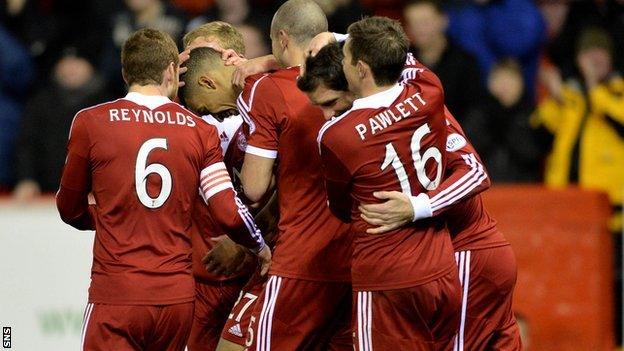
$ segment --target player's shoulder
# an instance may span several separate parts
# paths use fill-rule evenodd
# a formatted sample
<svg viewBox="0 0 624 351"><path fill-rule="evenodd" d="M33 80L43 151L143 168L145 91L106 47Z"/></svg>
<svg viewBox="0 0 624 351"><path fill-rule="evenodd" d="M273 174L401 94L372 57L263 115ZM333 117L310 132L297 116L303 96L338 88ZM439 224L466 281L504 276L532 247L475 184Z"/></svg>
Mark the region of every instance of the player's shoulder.
<svg viewBox="0 0 624 351"><path fill-rule="evenodd" d="M76 113L76 117L87 118L84 116L92 116L96 115L101 112L110 110L110 109L120 105L124 103L124 99L120 98L119 99L108 101L91 106L84 108L80 110Z"/></svg>
<svg viewBox="0 0 624 351"><path fill-rule="evenodd" d="M113 109L123 103L123 99L119 97L119 99L108 101L98 104L84 108L80 110L75 114L71 124L70 131L78 124L85 124L102 115L107 114L110 109Z"/></svg>
<svg viewBox="0 0 624 351"><path fill-rule="evenodd" d="M331 119L324 123L318 133L317 141L320 145L324 145L331 148L334 144L338 143L338 144L347 142L352 133L350 133L354 123L372 111L371 109L351 109L338 116Z"/></svg>

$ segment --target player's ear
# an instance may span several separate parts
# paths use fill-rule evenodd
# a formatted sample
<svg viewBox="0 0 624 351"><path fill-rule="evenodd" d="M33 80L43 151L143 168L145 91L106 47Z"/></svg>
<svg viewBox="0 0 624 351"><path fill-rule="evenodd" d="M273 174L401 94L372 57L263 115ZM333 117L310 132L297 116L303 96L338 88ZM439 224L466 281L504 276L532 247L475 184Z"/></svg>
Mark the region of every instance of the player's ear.
<svg viewBox="0 0 624 351"><path fill-rule="evenodd" d="M282 49L284 49L288 47L289 39L288 35L284 29L278 31L278 38Z"/></svg>
<svg viewBox="0 0 624 351"><path fill-rule="evenodd" d="M175 65L172 61L167 68L164 73L163 82L170 82L175 81L174 76L175 78L178 74L177 69L177 65Z"/></svg>
<svg viewBox="0 0 624 351"><path fill-rule="evenodd" d="M124 69L122 67L122 77L126 85L128 85L128 82L126 74Z"/></svg>
<svg viewBox="0 0 624 351"><path fill-rule="evenodd" d="M216 88L216 84L215 80L208 76L203 75L198 78L198 85L208 89L215 90Z"/></svg>
<svg viewBox="0 0 624 351"><path fill-rule="evenodd" d="M360 79L365 78L370 70L370 66L366 63L361 60L358 60L356 67L358 72L358 76Z"/></svg>

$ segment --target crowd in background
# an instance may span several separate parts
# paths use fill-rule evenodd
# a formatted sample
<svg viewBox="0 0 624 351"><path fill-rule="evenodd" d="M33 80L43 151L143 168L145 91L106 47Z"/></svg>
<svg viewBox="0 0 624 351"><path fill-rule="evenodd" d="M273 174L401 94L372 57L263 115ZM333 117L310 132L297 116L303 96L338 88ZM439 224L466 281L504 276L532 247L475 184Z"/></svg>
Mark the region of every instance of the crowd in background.
<svg viewBox="0 0 624 351"><path fill-rule="evenodd" d="M617 73L624 68L624 0L537 1L525 0L447 0L443 1L367 0L316 0L327 14L331 31L344 33L349 24L366 15L382 15L401 20L412 41L414 54L439 76L445 88L447 106L463 126L484 160L494 182L542 182L554 186L577 184L606 191L615 207L621 206L624 189L624 82ZM24 201L39 194L56 191L64 159L66 139L73 116L80 109L124 94L125 88L121 75L120 48L131 32L144 26L165 30L179 41L185 32L205 22L219 19L236 25L245 38L248 59L270 53L269 28L272 14L281 2L273 0L82 0L0 0L0 189ZM619 218L612 223L614 229L622 225Z"/></svg>

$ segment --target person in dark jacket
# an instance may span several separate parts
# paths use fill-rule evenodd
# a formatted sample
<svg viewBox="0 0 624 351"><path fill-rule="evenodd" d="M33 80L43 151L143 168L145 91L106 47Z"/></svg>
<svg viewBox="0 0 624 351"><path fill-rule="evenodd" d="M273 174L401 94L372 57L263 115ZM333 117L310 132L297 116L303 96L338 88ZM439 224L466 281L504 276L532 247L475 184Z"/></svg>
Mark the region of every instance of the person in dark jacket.
<svg viewBox="0 0 624 351"><path fill-rule="evenodd" d="M445 92L445 102L449 109L460 122L475 109L479 107L484 95L483 81L478 64L475 58L453 43L445 34L448 24L448 20L439 3L433 0L413 0L408 3L404 10L405 23L413 45L412 51L421 62L437 74L442 82Z"/></svg>
<svg viewBox="0 0 624 351"><path fill-rule="evenodd" d="M66 146L70 128L74 115L81 109L107 100L103 83L90 62L72 52L67 52L60 59L55 66L52 79L33 95L27 103L24 114L20 137L18 143L15 168L18 182L14 190L14 196L17 200L26 201L31 199L41 193L51 193L57 191L62 168L65 162Z"/></svg>
<svg viewBox="0 0 624 351"><path fill-rule="evenodd" d="M464 129L481 155L494 182L538 182L541 178L541 163L544 158L548 148L548 139L545 134L532 128L530 124L531 115L534 111L534 106L526 96L525 86L519 64L514 59L505 59L494 66L488 78L488 92L481 110L466 117L464 124Z"/></svg>
<svg viewBox="0 0 624 351"><path fill-rule="evenodd" d="M0 141L0 191L8 189L13 181L13 157L25 96L33 79L34 71L32 62L25 48L8 32L4 26L0 25Z"/></svg>

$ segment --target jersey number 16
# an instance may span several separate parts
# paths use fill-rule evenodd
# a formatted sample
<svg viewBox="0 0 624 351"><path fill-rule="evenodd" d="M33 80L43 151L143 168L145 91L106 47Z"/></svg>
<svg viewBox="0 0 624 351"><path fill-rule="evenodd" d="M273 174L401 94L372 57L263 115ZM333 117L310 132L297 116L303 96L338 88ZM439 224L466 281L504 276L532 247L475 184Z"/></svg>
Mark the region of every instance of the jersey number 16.
<svg viewBox="0 0 624 351"><path fill-rule="evenodd" d="M421 156L420 151L422 138L431 132L428 124L424 124L417 129L412 136L410 146L412 154L413 164L415 168L418 180L425 190L433 190L437 188L440 182L442 174L442 155L438 148L434 147L428 148ZM403 193L411 195L417 195L412 193L408 177L404 166L398 156L396 149L392 143L386 144L386 151L385 158L381 166L381 170L385 170L391 164L398 178ZM432 158L437 162L436 176L434 180L429 179L425 170L426 162Z"/></svg>

